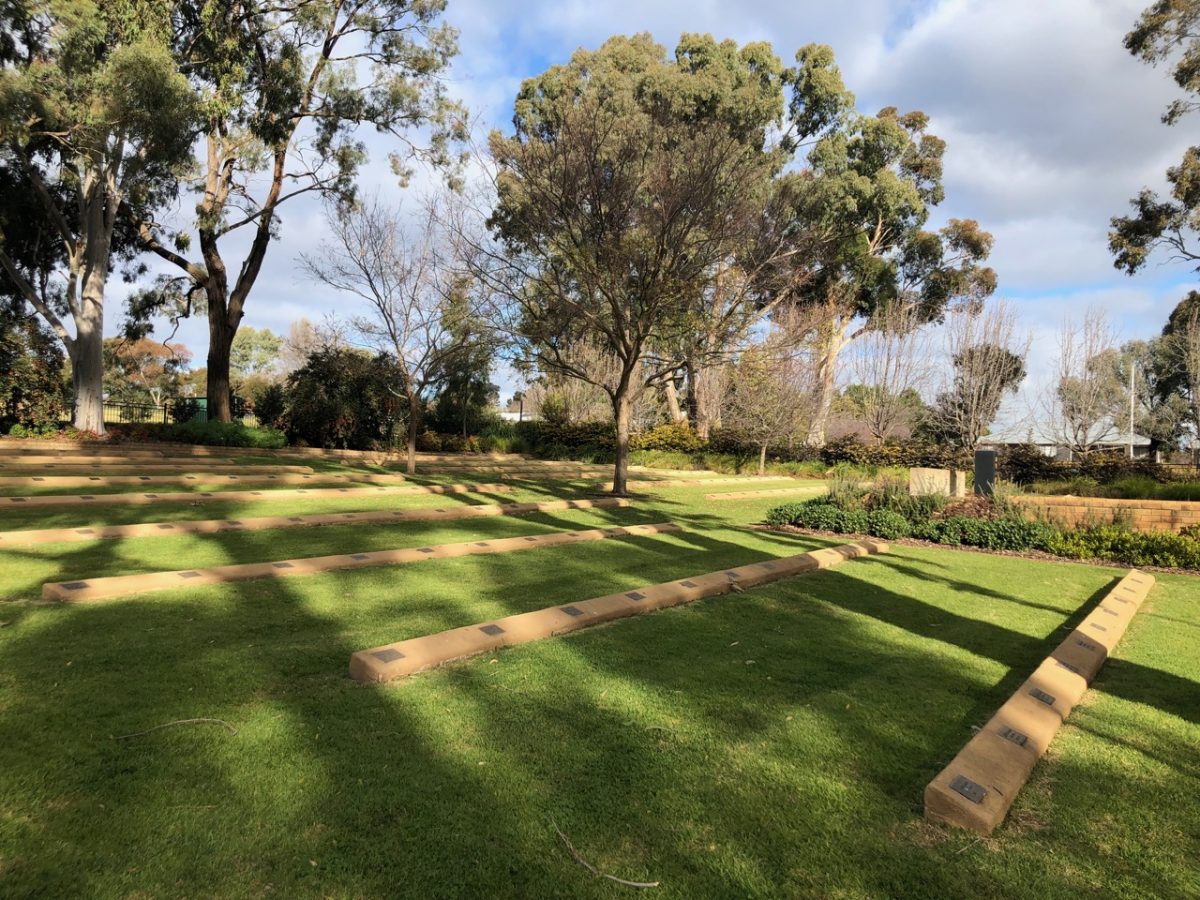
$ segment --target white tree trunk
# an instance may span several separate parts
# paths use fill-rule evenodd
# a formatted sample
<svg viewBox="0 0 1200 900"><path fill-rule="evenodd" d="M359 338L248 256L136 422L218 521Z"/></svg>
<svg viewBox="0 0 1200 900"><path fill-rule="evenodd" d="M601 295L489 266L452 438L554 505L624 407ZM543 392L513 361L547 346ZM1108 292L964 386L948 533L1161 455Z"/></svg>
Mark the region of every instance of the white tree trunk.
<svg viewBox="0 0 1200 900"><path fill-rule="evenodd" d="M806 441L809 446L820 447L826 443L826 432L836 386L836 371L839 355L844 343L846 324L835 321L825 336L817 369L817 382L818 398L815 406Z"/></svg>

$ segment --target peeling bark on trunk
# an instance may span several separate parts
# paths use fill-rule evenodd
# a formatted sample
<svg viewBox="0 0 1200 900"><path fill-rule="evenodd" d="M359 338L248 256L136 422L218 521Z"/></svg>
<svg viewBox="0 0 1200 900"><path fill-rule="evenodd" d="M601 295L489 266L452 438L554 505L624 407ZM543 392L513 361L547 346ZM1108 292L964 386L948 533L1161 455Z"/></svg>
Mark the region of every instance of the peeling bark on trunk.
<svg viewBox="0 0 1200 900"><path fill-rule="evenodd" d="M758 475L761 476L765 475L765 469L767 449L769 449L765 443L760 446L758 465Z"/></svg>

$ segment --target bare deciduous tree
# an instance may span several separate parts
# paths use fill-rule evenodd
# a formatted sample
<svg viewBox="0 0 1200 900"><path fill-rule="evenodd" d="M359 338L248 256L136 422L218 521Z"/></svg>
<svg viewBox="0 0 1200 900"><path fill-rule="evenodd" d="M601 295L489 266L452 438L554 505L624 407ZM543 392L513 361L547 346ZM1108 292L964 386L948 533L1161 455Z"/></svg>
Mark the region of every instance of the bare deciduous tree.
<svg viewBox="0 0 1200 900"><path fill-rule="evenodd" d="M766 455L770 445L794 433L805 416L807 402L812 396L813 384L809 367L776 337L743 352L730 373L725 419L727 425L755 443L758 448L758 475L765 474Z"/></svg>
<svg viewBox="0 0 1200 900"><path fill-rule="evenodd" d="M857 412L870 434L880 443L893 436L899 427L907 422L911 425L913 396L921 394L930 383L930 334L917 311L912 306L892 306L879 311L873 316L868 328L856 344L849 368L853 381L865 387L859 399Z"/></svg>
<svg viewBox="0 0 1200 900"><path fill-rule="evenodd" d="M996 418L1005 395L1015 393L1025 376L1024 361L1029 351L1030 337L1017 331L1015 311L1006 302L1000 301L986 305L982 310L960 309L948 315L944 329L945 352L953 366L931 412L933 429L942 439L965 449L973 449Z"/></svg>
<svg viewBox="0 0 1200 900"><path fill-rule="evenodd" d="M333 238L323 244L318 255L301 257L310 276L336 289L358 297L367 304L368 314L352 318L351 325L364 343L395 358L403 375L403 384L390 389L406 400L409 413L407 444L407 472L415 472L416 441L423 404L445 376L447 366L468 347L473 336L468 324L467 283L452 254L452 246L439 222L437 197L427 202L417 235L410 234L399 209L382 205L377 199L350 208L327 206L327 222Z"/></svg>
<svg viewBox="0 0 1200 900"><path fill-rule="evenodd" d="M1058 338L1057 368L1042 397L1043 416L1055 441L1075 453L1088 454L1120 431L1115 419L1122 401L1121 385L1115 374L1116 336L1106 315L1099 308L1091 308L1079 319L1068 316L1063 322Z"/></svg>

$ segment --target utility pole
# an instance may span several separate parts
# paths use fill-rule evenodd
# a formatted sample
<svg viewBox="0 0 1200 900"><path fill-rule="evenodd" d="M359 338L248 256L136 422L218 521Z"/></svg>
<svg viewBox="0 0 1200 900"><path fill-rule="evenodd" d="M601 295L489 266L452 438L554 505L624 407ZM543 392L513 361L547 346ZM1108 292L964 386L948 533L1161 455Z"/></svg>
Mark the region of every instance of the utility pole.
<svg viewBox="0 0 1200 900"><path fill-rule="evenodd" d="M1130 398L1129 435L1128 439L1129 443L1129 457L1131 461L1134 457L1134 431L1135 409L1135 385L1136 373L1134 360L1130 360Z"/></svg>

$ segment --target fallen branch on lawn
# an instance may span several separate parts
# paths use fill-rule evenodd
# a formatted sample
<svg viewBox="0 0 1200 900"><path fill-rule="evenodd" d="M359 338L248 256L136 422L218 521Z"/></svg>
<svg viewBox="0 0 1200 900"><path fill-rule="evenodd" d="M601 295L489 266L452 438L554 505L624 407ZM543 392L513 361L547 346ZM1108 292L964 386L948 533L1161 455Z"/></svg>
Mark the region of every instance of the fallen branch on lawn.
<svg viewBox="0 0 1200 900"><path fill-rule="evenodd" d="M146 730L120 736L114 739L119 740L143 735L174 726L189 724L219 724L228 730L231 734L235 735L239 733L236 728L224 720L213 718L190 718L165 723Z"/></svg>
<svg viewBox="0 0 1200 900"><path fill-rule="evenodd" d="M660 882L637 882L624 879L599 871L580 855L567 836L560 830L555 822L551 820L552 826L568 850L574 861L595 875L629 887L641 889L653 888L659 886Z"/></svg>

